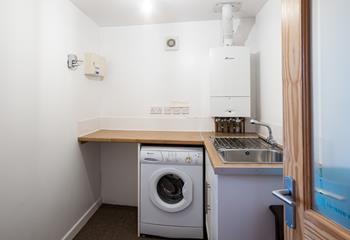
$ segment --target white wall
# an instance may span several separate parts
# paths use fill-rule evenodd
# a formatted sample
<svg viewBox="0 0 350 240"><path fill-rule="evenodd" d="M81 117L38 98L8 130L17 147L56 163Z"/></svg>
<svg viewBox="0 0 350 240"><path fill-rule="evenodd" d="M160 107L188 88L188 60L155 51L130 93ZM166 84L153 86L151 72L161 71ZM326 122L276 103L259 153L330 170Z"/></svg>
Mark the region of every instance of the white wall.
<svg viewBox="0 0 350 240"><path fill-rule="evenodd" d="M108 74L103 83L103 90L100 126L105 129L170 130L182 130L186 131L201 130L213 130L213 122L210 116L209 102L210 98L209 67L209 48L222 46L221 21L204 21L200 22L193 22L119 27L104 27L101 31L101 51L108 61ZM123 174L115 174L123 167L133 174L132 167L137 160L133 153L123 149L120 156L116 153L121 151L120 146L114 145L102 148L102 193L104 202L121 204L125 203L127 199L130 203L134 203L136 199L133 191L125 191L123 196L112 191L117 188L124 178ZM150 115L150 106L168 106L173 101L182 101L190 103L190 115ZM181 50L173 52L164 51L164 42L165 36L179 36ZM245 19L240 31L248 34L253 20ZM136 189L134 182L128 182L128 187ZM237 38L234 42L240 46L239 42L246 38ZM281 36L275 36L278 40Z"/></svg>
<svg viewBox="0 0 350 240"><path fill-rule="evenodd" d="M256 92L257 102L256 117L257 119L271 124L275 138L281 143L283 138L283 113L282 82L282 37L281 14L281 0L268 0L256 17L256 22L246 42L246 46L250 47L252 55L253 80L256 84ZM265 129L261 129L262 133L266 135Z"/></svg>
<svg viewBox="0 0 350 240"><path fill-rule="evenodd" d="M0 188L1 192L0 217L0 239L13 240L54 240L61 239L94 202L100 198L100 179L99 144L92 144L80 146L77 142L77 120L93 118L99 115L99 82L86 80L79 70L75 72L68 71L66 67L66 57L68 53L81 53L85 51L97 51L99 28L67 0L13 0L3 2L0 11L0 27L1 31L0 46L1 57L0 62L1 75L0 86L0 126L1 130L0 147Z"/></svg>
<svg viewBox="0 0 350 240"><path fill-rule="evenodd" d="M193 22L123 27L110 27L102 28L102 52L108 60L108 76L104 82L102 104L102 116L106 125L130 129L185 130L206 130L212 128L208 119L209 113L209 48L220 46L222 40L220 21L204 21L202 22ZM189 115L173 116L153 116L149 114L151 106L168 106L172 101L183 101L188 102L191 109ZM180 44L180 51L164 51L164 44L165 36L179 36ZM178 121L167 124L163 119L178 119ZM117 121L117 124L110 123Z"/></svg>
<svg viewBox="0 0 350 240"><path fill-rule="evenodd" d="M200 22L179 23L121 27L108 27L102 28L102 52L108 62L108 75L104 81L101 114L102 118L100 124L105 129L136 129L159 130L212 130L211 121L209 114L209 48L219 46L222 40L220 20ZM137 205L137 144L103 144L101 151L102 187L102 194L103 202L123 205ZM173 101L183 101L188 102L191 109L189 115L149 115L150 106L167 106ZM174 35L179 36L180 44L180 51L170 52L164 50L164 37Z"/></svg>

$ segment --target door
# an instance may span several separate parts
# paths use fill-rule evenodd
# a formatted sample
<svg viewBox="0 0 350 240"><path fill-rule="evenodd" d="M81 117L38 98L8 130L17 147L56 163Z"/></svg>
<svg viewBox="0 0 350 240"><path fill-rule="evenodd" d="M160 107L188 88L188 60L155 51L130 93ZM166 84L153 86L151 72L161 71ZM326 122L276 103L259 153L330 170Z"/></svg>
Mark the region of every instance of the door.
<svg viewBox="0 0 350 240"><path fill-rule="evenodd" d="M350 0L282 0L283 68L284 126L284 173L285 177L289 176L295 183L293 196L288 198L295 202L295 224L294 229L285 225L285 239L289 240L308 239L320 239L324 240L341 239L350 239L350 156L348 152L350 148L349 138L350 100L350 65L348 59L350 55L350 35L349 31L350 17ZM289 195L291 191L279 192L283 195Z"/></svg>

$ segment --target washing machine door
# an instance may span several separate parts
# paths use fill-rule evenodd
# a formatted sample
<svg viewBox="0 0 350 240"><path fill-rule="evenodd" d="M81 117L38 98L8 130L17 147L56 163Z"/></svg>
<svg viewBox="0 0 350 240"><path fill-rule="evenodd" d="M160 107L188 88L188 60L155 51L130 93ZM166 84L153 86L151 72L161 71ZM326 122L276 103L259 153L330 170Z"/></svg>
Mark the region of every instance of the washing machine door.
<svg viewBox="0 0 350 240"><path fill-rule="evenodd" d="M150 186L150 196L151 200L155 206L164 211L169 212L177 212L181 211L185 209L191 204L193 196L193 183L191 177L184 172L178 170L173 168L167 168L161 169L153 173L151 177Z"/></svg>

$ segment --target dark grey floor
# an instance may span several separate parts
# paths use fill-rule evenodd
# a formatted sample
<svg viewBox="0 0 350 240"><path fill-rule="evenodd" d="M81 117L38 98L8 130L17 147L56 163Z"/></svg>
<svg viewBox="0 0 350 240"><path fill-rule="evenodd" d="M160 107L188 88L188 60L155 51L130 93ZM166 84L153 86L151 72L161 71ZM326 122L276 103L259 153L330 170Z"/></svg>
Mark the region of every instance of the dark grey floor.
<svg viewBox="0 0 350 240"><path fill-rule="evenodd" d="M160 240L161 238L146 237L138 238L137 235L137 207L132 207L109 205L102 205L83 228L74 239L77 240L140 240L138 239L147 240Z"/></svg>

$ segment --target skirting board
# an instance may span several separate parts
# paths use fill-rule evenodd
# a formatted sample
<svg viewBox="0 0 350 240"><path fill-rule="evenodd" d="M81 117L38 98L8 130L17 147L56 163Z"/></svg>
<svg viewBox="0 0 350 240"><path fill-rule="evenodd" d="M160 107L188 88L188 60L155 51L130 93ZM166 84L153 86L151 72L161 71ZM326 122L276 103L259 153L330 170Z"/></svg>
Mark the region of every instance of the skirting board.
<svg viewBox="0 0 350 240"><path fill-rule="evenodd" d="M73 226L65 235L62 239L63 240L72 240L85 225L88 221L98 209L101 205L102 204L102 200L100 197L96 202L92 204L92 205L83 215Z"/></svg>

